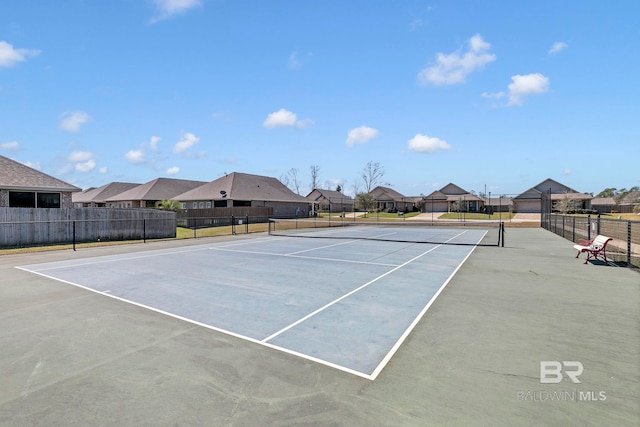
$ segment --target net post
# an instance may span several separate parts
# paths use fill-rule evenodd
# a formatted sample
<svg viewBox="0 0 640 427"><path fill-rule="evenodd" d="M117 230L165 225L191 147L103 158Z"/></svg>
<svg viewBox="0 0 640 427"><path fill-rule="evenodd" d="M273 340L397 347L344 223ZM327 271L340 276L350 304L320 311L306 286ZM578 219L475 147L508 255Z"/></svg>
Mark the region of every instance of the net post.
<svg viewBox="0 0 640 427"><path fill-rule="evenodd" d="M500 231L501 247L504 247L505 228L504 222L501 222L500 225Z"/></svg>

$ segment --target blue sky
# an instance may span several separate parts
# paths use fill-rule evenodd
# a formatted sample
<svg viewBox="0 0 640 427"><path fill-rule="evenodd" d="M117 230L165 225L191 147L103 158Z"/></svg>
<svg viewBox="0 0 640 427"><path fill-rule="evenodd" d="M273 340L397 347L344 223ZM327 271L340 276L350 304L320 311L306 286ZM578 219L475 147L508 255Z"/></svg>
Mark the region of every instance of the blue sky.
<svg viewBox="0 0 640 427"><path fill-rule="evenodd" d="M312 165L318 166L321 186L333 189L339 183L348 194L365 187L360 174L369 161L384 167L383 181L406 196L427 194L452 182L470 191L517 195L549 177L582 192L598 192L608 187L627 188L640 185L640 87L638 80L640 57L639 2L626 1L437 1L329 0L325 1L261 0L4 0L0 6L0 153L83 188L119 181L143 183L161 177L210 181L232 171L283 177L295 168L303 196L310 191Z"/></svg>

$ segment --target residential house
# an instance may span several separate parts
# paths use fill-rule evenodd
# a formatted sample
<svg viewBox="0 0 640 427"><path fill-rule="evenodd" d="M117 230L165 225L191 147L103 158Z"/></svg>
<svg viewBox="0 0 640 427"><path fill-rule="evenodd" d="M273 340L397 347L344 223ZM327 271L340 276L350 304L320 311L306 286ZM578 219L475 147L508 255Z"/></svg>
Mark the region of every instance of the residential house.
<svg viewBox="0 0 640 427"><path fill-rule="evenodd" d="M77 193L74 193L72 198L74 206L78 208L85 207L107 207L107 199L117 195L140 185L139 183L112 182L97 188L93 187Z"/></svg>
<svg viewBox="0 0 640 427"><path fill-rule="evenodd" d="M39 208L72 208L72 194L81 191L81 189L23 164L0 155L0 207Z"/></svg>
<svg viewBox="0 0 640 427"><path fill-rule="evenodd" d="M312 203L312 211L317 211L317 210L333 212L345 212L354 210L354 199L346 195L339 191L320 189L313 189L306 197Z"/></svg>
<svg viewBox="0 0 640 427"><path fill-rule="evenodd" d="M117 194L104 199L106 207L129 208L151 208L155 207L156 202L164 200L177 200L176 196L205 184L207 182L166 178L158 178L147 183L139 185Z"/></svg>
<svg viewBox="0 0 640 427"><path fill-rule="evenodd" d="M293 192L276 178L235 172L177 195L173 199L180 201L184 208L190 208L194 209L218 207L272 207L274 217L307 217L309 213L309 200Z"/></svg>
<svg viewBox="0 0 640 427"><path fill-rule="evenodd" d="M377 209L382 211L383 210L407 212L417 209L417 204L418 202L415 197L406 196L390 188L382 186L378 186L369 192L369 193L376 202Z"/></svg>
<svg viewBox="0 0 640 427"><path fill-rule="evenodd" d="M473 194L452 183L450 183L422 198L423 202L423 212L476 212L481 211L484 206L484 200Z"/></svg>
<svg viewBox="0 0 640 427"><path fill-rule="evenodd" d="M591 200L593 196L581 193L573 189L550 178L548 178L528 190L513 198L514 212L521 213L540 213L542 209L541 206L541 195L545 192L550 194L552 205L557 205L566 199L570 199L576 209L589 209Z"/></svg>

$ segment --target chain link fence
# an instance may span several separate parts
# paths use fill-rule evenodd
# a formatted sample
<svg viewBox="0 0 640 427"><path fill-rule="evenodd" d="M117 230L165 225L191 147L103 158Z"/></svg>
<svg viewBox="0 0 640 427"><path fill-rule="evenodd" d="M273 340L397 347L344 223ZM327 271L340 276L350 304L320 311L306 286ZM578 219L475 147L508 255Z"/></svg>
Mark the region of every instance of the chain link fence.
<svg viewBox="0 0 640 427"><path fill-rule="evenodd" d="M590 240L599 235L604 235L613 239L607 246L607 256L619 265L640 267L640 221L636 221L617 219L605 219L598 216L581 217L547 213L542 216L542 227L573 242L581 240Z"/></svg>

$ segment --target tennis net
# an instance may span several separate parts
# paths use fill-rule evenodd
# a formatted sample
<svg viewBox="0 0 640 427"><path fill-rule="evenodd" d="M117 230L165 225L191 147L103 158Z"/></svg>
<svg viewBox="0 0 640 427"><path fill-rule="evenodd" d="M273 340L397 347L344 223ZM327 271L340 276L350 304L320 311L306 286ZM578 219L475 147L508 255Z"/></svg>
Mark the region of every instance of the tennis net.
<svg viewBox="0 0 640 427"><path fill-rule="evenodd" d="M437 244L448 245L500 246L504 241L504 224L500 222L484 222L480 223L462 222L444 222L392 221L387 222L351 221L341 220L331 221L311 219L269 219L268 235L277 236L328 239L366 240L392 242Z"/></svg>

